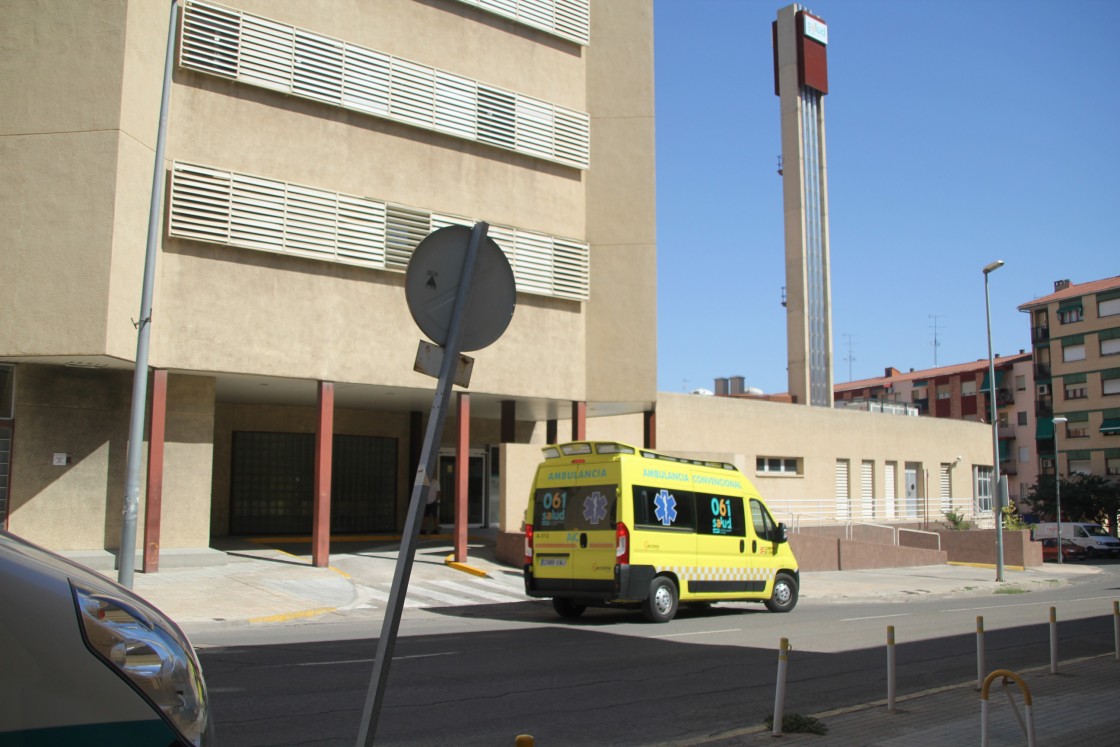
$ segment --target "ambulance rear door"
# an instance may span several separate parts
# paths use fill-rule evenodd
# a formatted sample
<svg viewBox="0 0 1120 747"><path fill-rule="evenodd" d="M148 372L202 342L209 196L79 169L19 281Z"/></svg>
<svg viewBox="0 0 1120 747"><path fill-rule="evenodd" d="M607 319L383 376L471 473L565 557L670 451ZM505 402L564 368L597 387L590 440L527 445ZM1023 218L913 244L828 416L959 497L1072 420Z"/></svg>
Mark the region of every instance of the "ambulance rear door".
<svg viewBox="0 0 1120 747"><path fill-rule="evenodd" d="M561 480L539 480L534 497L534 576L543 586L558 591L587 592L601 592L613 587L615 556L615 527L618 490L619 466L616 459L595 464L580 464L559 468L550 467L542 468Z"/></svg>

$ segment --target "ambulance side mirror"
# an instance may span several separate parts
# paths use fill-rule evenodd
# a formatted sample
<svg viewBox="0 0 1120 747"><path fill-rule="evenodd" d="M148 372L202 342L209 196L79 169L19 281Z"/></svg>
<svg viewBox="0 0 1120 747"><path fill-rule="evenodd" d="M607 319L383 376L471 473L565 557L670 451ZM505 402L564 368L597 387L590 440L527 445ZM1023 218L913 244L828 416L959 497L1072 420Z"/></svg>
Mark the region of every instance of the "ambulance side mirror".
<svg viewBox="0 0 1120 747"><path fill-rule="evenodd" d="M783 523L779 523L777 527L776 537L776 541L780 543L788 542L788 533L786 525Z"/></svg>

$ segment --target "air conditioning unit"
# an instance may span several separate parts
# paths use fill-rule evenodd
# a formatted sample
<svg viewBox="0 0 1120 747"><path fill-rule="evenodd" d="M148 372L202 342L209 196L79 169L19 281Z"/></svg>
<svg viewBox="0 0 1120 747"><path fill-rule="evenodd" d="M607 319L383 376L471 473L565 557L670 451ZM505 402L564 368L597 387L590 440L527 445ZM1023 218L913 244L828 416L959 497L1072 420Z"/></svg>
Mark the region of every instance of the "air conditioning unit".
<svg viewBox="0 0 1120 747"><path fill-rule="evenodd" d="M1043 468L1053 468L1054 464L1053 460L1049 459L1042 459L1041 464Z"/></svg>
<svg viewBox="0 0 1120 747"><path fill-rule="evenodd" d="M1048 395L1050 391L1048 384L1037 384L1037 394L1042 396Z"/></svg>

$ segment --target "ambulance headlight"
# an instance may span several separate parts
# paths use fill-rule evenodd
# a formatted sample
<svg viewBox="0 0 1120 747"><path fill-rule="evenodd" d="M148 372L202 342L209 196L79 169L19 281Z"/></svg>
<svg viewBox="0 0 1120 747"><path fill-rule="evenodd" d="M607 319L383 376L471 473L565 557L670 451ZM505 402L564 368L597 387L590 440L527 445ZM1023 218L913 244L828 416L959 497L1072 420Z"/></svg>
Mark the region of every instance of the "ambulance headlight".
<svg viewBox="0 0 1120 747"><path fill-rule="evenodd" d="M161 613L134 598L127 599L110 588L94 590L71 582L85 643L90 650L152 704L188 743L196 746L206 744L210 738L209 705L200 665L189 642L174 623Z"/></svg>

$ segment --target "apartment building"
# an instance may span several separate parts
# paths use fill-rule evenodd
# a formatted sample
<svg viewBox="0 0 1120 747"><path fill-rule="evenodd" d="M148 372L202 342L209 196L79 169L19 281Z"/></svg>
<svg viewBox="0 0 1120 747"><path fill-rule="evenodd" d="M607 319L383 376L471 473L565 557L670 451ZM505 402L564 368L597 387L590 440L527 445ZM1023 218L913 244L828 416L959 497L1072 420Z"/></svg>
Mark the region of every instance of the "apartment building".
<svg viewBox="0 0 1120 747"><path fill-rule="evenodd" d="M1029 315L1033 349L1035 412L1037 419L1036 437L1040 472L1045 475L1082 473L1120 478L1120 276L1076 284L1066 280L1055 281L1053 293L1022 304L1018 309Z"/></svg>
<svg viewBox="0 0 1120 747"><path fill-rule="evenodd" d="M892 367L886 369L883 376L834 385L835 407L870 409L910 407L910 414L991 423L990 368L987 358L972 362L904 372ZM1022 499L1037 478L1034 438L1035 419L1031 353L1021 350L1015 355L994 357L996 409L1000 471L1008 477L1009 496Z"/></svg>
<svg viewBox="0 0 1120 747"><path fill-rule="evenodd" d="M486 525L497 516L500 444L582 436L589 417L629 415L640 426L656 399L653 40L651 0L391 0L309 3L299 0L180 1L177 5L165 157L157 171L166 191L159 218L151 327L151 447L141 517L159 511L155 549L206 546L213 535L310 532L317 458L330 453L330 525L333 532L393 531L402 528L435 381L412 370L420 335L405 306L404 271L416 243L439 226L484 222L513 267L517 289L515 316L501 340L477 353L470 389L456 396L439 462L446 496L467 484L469 524ZM115 548L119 544L132 383L164 59L172 4L144 1L69 3L5 3L0 153L0 310L6 323L0 327L0 524L55 549ZM457 519L454 501L444 501L445 522Z"/></svg>

